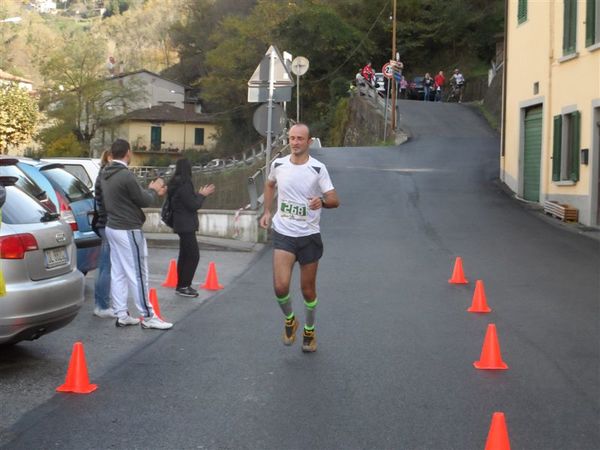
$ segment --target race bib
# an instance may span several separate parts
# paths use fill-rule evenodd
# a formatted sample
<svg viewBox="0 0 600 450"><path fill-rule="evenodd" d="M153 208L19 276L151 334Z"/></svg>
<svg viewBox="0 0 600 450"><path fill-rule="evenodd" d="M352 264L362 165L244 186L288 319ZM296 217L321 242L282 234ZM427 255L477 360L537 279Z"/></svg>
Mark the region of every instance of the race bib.
<svg viewBox="0 0 600 450"><path fill-rule="evenodd" d="M308 208L306 204L299 204L286 200L282 200L280 208L280 217L290 219L306 221L308 214Z"/></svg>

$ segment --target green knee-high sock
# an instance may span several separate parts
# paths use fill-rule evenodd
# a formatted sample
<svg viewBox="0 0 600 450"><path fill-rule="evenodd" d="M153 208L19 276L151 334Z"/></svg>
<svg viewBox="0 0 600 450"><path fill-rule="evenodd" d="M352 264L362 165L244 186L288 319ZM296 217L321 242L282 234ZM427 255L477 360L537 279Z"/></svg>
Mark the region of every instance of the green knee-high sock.
<svg viewBox="0 0 600 450"><path fill-rule="evenodd" d="M277 297L277 301L286 319L291 320L294 316L290 294L288 293L286 296L282 297Z"/></svg>
<svg viewBox="0 0 600 450"><path fill-rule="evenodd" d="M304 300L306 320L305 318L305 329L309 330L313 330L315 321L316 307L318 303L318 299L316 298L312 301Z"/></svg>

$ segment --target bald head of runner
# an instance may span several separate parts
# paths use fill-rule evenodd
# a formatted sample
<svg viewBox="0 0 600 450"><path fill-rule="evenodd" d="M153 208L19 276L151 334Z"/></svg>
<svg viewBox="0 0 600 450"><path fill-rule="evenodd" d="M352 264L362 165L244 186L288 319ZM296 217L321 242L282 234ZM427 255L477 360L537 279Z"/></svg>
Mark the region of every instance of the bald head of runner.
<svg viewBox="0 0 600 450"><path fill-rule="evenodd" d="M297 164L307 162L309 155L309 147L312 141L309 128L306 124L301 123L297 123L290 128L288 135L289 142L291 150L291 161Z"/></svg>

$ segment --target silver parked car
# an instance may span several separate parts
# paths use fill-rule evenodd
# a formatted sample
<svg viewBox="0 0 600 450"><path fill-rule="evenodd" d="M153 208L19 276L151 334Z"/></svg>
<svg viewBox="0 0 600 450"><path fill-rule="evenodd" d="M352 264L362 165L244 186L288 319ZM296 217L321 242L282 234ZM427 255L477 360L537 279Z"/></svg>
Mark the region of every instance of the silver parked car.
<svg viewBox="0 0 600 450"><path fill-rule="evenodd" d="M34 198L14 185L18 178L2 176L0 182L5 188L5 203L1 206L2 220L0 228L0 266L6 285L6 293L0 299L0 344L11 344L24 340L32 340L64 326L73 320L82 306L84 299L84 275L77 269L76 258L76 250L73 240L73 234L68 224L60 220L58 214L45 208Z"/></svg>

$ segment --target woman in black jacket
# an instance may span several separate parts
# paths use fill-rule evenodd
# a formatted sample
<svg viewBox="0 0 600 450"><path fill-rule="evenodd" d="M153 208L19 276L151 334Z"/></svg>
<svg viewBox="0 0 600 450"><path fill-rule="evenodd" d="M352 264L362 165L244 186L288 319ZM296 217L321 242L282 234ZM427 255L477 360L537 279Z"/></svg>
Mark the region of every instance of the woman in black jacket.
<svg viewBox="0 0 600 450"><path fill-rule="evenodd" d="M197 297L199 292L191 287L192 281L199 262L199 251L196 233L199 228L199 223L197 211L202 206L204 199L216 190L213 184L202 186L196 193L192 181L191 162L184 158L177 161L174 175L168 185L168 194L173 208L173 228L180 238L179 254L177 267L178 279L176 294L187 297Z"/></svg>

